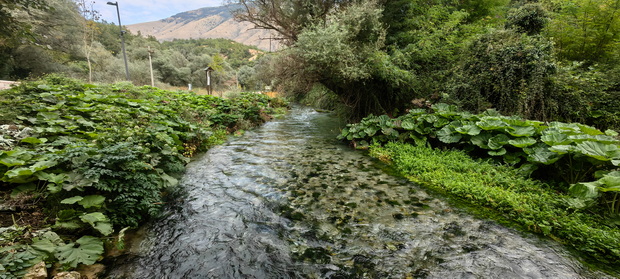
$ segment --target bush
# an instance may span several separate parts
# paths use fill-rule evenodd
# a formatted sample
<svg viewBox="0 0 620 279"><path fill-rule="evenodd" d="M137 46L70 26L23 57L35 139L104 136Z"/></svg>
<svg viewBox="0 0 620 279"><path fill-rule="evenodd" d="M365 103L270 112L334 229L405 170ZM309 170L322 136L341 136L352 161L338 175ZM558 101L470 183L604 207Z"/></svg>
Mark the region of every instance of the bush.
<svg viewBox="0 0 620 279"><path fill-rule="evenodd" d="M556 71L556 65L552 53L553 47L551 42L540 36L529 36L510 30L498 30L482 36L472 44L465 56L463 63L457 71L457 76L452 87L451 94L464 109L476 112L480 112L492 107L506 115L518 115L525 118L547 121L557 112L557 99L553 94L551 79Z"/></svg>
<svg viewBox="0 0 620 279"><path fill-rule="evenodd" d="M506 25L506 29L514 29L518 32L527 34L528 35L535 35L541 33L543 29L547 24L549 20L549 17L545 9L539 3L529 3L508 12Z"/></svg>

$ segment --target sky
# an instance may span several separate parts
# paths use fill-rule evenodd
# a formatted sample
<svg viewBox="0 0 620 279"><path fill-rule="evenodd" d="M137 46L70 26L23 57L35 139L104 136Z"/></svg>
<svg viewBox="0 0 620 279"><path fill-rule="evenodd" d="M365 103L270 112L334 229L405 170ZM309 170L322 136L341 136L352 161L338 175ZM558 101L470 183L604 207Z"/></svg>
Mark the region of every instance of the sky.
<svg viewBox="0 0 620 279"><path fill-rule="evenodd" d="M121 20L122 25L127 25L164 19L178 13L206 7L224 6L224 0L135 0L119 0L114 2L118 2ZM100 13L101 19L111 23L119 24L115 5L107 5L108 0L94 0L94 9Z"/></svg>

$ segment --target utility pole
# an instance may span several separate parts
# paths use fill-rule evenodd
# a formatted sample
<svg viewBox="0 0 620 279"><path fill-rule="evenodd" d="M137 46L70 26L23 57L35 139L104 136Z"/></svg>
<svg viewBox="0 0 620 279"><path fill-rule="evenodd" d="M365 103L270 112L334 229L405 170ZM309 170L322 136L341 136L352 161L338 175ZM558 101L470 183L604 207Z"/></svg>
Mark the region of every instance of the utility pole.
<svg viewBox="0 0 620 279"><path fill-rule="evenodd" d="M154 80L153 68L152 63L152 59L151 57L154 52L154 50L151 50L150 46L148 46L148 53L150 69L151 85L153 87L155 87Z"/></svg>
<svg viewBox="0 0 620 279"><path fill-rule="evenodd" d="M119 24L121 43L124 60L125 65L126 77L127 81L131 81L130 80L128 65L127 58L125 48L124 34L125 32L122 28L119 7L118 2L107 2L107 6L108 5L116 6Z"/></svg>
<svg viewBox="0 0 620 279"><path fill-rule="evenodd" d="M263 40L268 39L269 41L269 52L272 52L272 40L283 40L283 38L273 37L273 35L269 35L271 36L265 38L259 37L260 40Z"/></svg>

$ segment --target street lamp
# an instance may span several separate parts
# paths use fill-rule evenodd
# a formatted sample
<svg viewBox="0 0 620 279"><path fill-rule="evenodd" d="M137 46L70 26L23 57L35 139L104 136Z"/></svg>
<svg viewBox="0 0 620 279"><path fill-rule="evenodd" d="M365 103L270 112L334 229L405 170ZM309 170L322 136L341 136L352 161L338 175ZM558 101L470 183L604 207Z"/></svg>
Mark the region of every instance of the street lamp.
<svg viewBox="0 0 620 279"><path fill-rule="evenodd" d="M119 24L121 43L121 45L124 59L126 75L126 78L129 82L130 80L128 65L127 58L125 48L124 33L125 33L122 29L122 27L118 2L107 2L108 5L116 6Z"/></svg>

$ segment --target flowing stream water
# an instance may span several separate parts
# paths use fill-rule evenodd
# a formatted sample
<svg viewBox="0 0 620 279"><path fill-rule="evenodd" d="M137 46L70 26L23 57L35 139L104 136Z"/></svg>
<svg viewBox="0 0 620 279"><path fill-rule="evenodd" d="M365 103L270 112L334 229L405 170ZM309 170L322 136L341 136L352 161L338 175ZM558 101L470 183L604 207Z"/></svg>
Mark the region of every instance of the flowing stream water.
<svg viewBox="0 0 620 279"><path fill-rule="evenodd" d="M189 164L181 183L178 202L168 207L164 217L146 227L144 239L130 249L130 255L118 258L107 272L107 278L606 278L605 274L589 270L557 244L517 232L490 221L473 217L464 211L449 205L442 197L432 194L400 177L389 174L383 164L336 141L335 137L342 125L334 116L298 106L287 117L269 122L262 126L211 150Z"/></svg>

